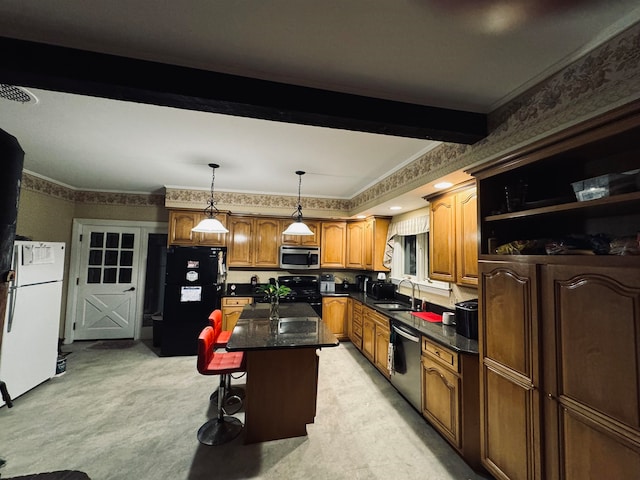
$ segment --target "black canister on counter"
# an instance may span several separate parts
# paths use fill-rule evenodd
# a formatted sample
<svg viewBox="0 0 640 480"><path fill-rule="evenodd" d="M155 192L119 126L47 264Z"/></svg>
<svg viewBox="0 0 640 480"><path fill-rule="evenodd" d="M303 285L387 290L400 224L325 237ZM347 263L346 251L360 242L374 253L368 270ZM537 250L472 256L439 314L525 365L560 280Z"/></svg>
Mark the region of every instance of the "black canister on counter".
<svg viewBox="0 0 640 480"><path fill-rule="evenodd" d="M460 302L455 304L455 309L456 329L457 333L471 339L478 340L478 299Z"/></svg>

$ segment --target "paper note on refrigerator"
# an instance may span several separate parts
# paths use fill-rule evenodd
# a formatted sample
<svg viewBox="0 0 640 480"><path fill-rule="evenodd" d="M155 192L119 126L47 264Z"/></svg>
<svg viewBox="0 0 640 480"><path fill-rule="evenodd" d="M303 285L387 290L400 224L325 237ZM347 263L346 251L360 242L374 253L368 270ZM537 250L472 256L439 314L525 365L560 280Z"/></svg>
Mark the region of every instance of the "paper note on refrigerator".
<svg viewBox="0 0 640 480"><path fill-rule="evenodd" d="M202 298L202 286L182 286L180 292L180 302L200 302Z"/></svg>
<svg viewBox="0 0 640 480"><path fill-rule="evenodd" d="M42 244L40 245L23 245L23 265L53 264L55 262L54 249L49 245Z"/></svg>

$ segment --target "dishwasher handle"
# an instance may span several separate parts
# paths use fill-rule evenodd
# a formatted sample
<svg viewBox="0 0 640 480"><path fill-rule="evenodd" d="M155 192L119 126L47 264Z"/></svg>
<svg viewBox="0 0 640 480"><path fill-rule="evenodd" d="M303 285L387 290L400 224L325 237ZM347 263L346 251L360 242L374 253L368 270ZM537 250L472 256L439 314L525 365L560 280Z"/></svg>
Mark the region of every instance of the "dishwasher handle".
<svg viewBox="0 0 640 480"><path fill-rule="evenodd" d="M401 328L396 325L392 325L393 331L404 338L408 340L416 343L420 343L420 337L416 336L409 332Z"/></svg>

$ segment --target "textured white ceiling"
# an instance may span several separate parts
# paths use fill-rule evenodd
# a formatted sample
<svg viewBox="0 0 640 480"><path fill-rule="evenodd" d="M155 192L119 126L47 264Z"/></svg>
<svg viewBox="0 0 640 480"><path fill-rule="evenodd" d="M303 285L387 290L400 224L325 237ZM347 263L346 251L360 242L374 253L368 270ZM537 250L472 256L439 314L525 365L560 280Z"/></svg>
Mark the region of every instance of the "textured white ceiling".
<svg viewBox="0 0 640 480"><path fill-rule="evenodd" d="M2 0L0 4L0 30L4 36L362 95L486 113L640 19L638 0L598 1L397 0L303 1L193 0L173 2L111 0L107 2ZM17 137L26 153L25 169L76 188L112 191L153 192L165 185L208 189L211 175L207 163L216 162L222 167L216 172L216 190L294 194L298 191L295 170L304 170L303 195L349 198L433 146L428 141L279 123L33 90L40 103L28 106L0 99L0 127Z"/></svg>

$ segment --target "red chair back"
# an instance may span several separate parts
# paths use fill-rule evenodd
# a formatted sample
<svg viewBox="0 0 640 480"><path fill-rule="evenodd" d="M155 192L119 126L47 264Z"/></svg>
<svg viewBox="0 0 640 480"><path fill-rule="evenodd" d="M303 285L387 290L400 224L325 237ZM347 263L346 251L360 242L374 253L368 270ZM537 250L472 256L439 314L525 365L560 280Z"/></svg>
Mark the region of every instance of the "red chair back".
<svg viewBox="0 0 640 480"><path fill-rule="evenodd" d="M215 345L216 339L213 327L207 326L201 332L198 339L197 369L200 374L205 375L217 375L245 371L245 357L243 351L227 352L215 352Z"/></svg>
<svg viewBox="0 0 640 480"><path fill-rule="evenodd" d="M198 372L204 375L210 374L208 366L209 367L212 357L214 354L214 347L216 335L214 329L210 326L206 326L201 332L198 338L197 367Z"/></svg>
<svg viewBox="0 0 640 480"><path fill-rule="evenodd" d="M215 309L217 310L212 311L209 317L209 321L212 328L214 329L216 338L219 336L222 330L222 311L219 309Z"/></svg>

